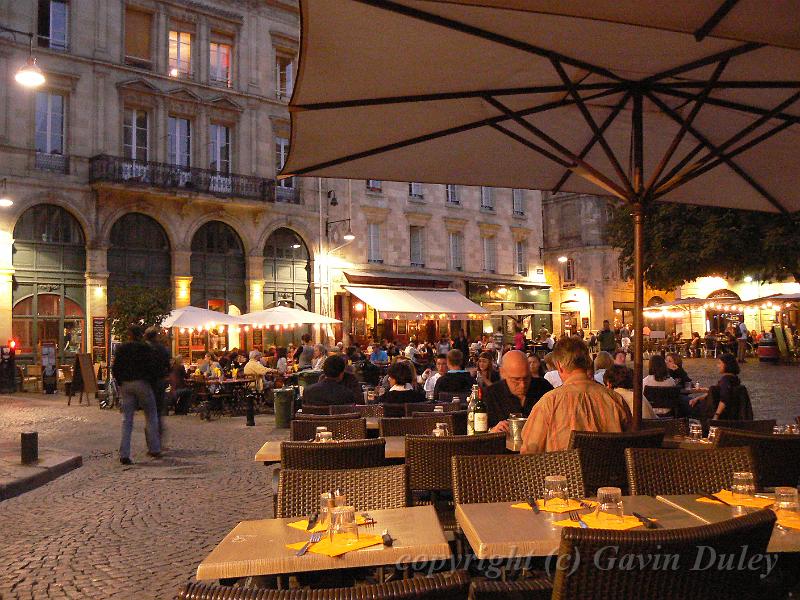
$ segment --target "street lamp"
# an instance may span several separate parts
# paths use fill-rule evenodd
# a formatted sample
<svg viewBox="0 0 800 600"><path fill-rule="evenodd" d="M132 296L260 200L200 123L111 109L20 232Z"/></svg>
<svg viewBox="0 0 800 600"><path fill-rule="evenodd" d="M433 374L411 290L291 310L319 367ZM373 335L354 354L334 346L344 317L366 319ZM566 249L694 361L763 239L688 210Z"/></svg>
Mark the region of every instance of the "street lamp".
<svg viewBox="0 0 800 600"><path fill-rule="evenodd" d="M0 25L0 32L11 33L15 41L17 35L27 36L29 39L29 55L25 64L18 69L15 75L15 80L21 85L28 88L36 88L45 83L46 79L42 70L37 64L36 59L33 55L33 33L18 30Z"/></svg>
<svg viewBox="0 0 800 600"><path fill-rule="evenodd" d="M350 242L354 240L355 236L352 231L351 226L351 218L336 220L332 221L326 220L326 235L329 239L330 237L331 226L340 223L348 222L348 227L346 232L343 237L343 240Z"/></svg>
<svg viewBox="0 0 800 600"><path fill-rule="evenodd" d="M567 262L568 261L568 257L566 256L559 256L557 260L558 260L558 262L563 264Z"/></svg>

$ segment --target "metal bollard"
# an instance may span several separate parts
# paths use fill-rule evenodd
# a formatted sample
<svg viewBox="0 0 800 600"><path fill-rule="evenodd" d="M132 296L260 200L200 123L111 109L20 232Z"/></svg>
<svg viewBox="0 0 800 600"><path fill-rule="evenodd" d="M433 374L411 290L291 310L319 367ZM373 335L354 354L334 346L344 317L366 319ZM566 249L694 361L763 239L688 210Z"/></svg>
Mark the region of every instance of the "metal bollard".
<svg viewBox="0 0 800 600"><path fill-rule="evenodd" d="M255 414L254 399L252 394L248 394L246 397L246 426L255 426Z"/></svg>
<svg viewBox="0 0 800 600"><path fill-rule="evenodd" d="M21 432L21 462L24 464L30 464L38 461L38 432Z"/></svg>

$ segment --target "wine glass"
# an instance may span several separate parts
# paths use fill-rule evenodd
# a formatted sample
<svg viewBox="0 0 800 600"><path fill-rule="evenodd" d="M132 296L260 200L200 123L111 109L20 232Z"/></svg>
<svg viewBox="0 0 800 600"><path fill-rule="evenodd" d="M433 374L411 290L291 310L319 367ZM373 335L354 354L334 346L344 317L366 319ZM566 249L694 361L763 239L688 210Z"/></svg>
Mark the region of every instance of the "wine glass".
<svg viewBox="0 0 800 600"><path fill-rule="evenodd" d="M699 423L691 422L689 428L689 436L692 442L699 442L702 438L702 425Z"/></svg>

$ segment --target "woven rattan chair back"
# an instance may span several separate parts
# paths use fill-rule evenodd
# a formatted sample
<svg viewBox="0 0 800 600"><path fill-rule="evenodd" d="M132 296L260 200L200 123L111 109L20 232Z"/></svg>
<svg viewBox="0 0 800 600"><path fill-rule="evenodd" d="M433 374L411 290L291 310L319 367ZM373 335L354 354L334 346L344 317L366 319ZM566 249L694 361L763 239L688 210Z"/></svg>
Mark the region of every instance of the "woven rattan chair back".
<svg viewBox="0 0 800 600"><path fill-rule="evenodd" d="M356 599L385 600L439 600L443 598L458 600L467 598L470 580L466 570L435 574L429 577L418 577L394 581L387 583L362 585L356 588L299 589L285 590L259 589L248 587L232 587L201 583L186 583L177 595L178 600L352 600Z"/></svg>
<svg viewBox="0 0 800 600"><path fill-rule="evenodd" d="M379 418L384 416L384 408L382 404L371 404L367 405L356 405L356 409L359 414L363 417L368 418Z"/></svg>
<svg viewBox="0 0 800 600"><path fill-rule="evenodd" d="M326 443L322 444L305 441L294 441L282 442L280 446L281 456L281 469L351 469L385 466L385 440L382 438L368 439L344 440L337 443Z"/></svg>
<svg viewBox="0 0 800 600"><path fill-rule="evenodd" d="M295 419L290 422L290 440L295 441L309 441L315 439L316 428L323 426L327 428L332 433L335 440L352 440L367 439L366 419L362 418L352 419L329 419Z"/></svg>
<svg viewBox="0 0 800 600"><path fill-rule="evenodd" d="M764 434L720 428L714 445L719 448L748 446L751 450L757 476L757 484L759 488L782 486L797 487L800 479L800 436L789 434Z"/></svg>
<svg viewBox="0 0 800 600"><path fill-rule="evenodd" d="M383 403L383 416L390 418L399 418L405 416L405 403Z"/></svg>
<svg viewBox="0 0 800 600"><path fill-rule="evenodd" d="M607 486L618 487L627 495L628 487L624 452L625 448L660 448L663 442L664 430L647 430L638 432L620 433L605 433L572 431L568 448L579 450L586 496L594 496L599 487Z"/></svg>
<svg viewBox="0 0 800 600"><path fill-rule="evenodd" d="M717 567L698 568L708 563L710 557L742 557L746 561L758 556L761 566L775 521L775 514L765 508L739 518L691 528L648 531L617 531L563 527L553 588L553 598L564 599L591 598L595 600L636 600L644 598L675 599L696 598L722 600L759 597L761 568L726 569ZM623 557L650 558L649 566L624 568ZM662 562L658 567L653 561L658 558Z"/></svg>
<svg viewBox="0 0 800 600"><path fill-rule="evenodd" d="M486 435L466 436L451 436L441 437L408 435L405 439L405 447L406 465L408 469L409 485L411 491L452 491L452 456L504 454L506 438L505 433L491 433Z"/></svg>
<svg viewBox="0 0 800 600"><path fill-rule="evenodd" d="M435 411L436 407L440 407L445 412L454 412L462 409L460 403L446 402L424 402L422 403L407 403L404 405L405 409L405 417L413 416L414 413L431 413Z"/></svg>
<svg viewBox="0 0 800 600"><path fill-rule="evenodd" d="M660 416L666 416L670 417L675 416L679 413L680 399L680 388L673 386L668 387L644 386L643 395L647 398L656 413Z"/></svg>
<svg viewBox="0 0 800 600"><path fill-rule="evenodd" d="M640 448L629 448L624 450L630 495L665 495L690 494L705 490L717 491L731 485L733 471L754 471L754 463L749 448L727 448L700 450L671 450Z"/></svg>
<svg viewBox="0 0 800 600"><path fill-rule="evenodd" d="M689 436L689 417L682 417L684 418L642 419L642 429L664 429L665 437Z"/></svg>
<svg viewBox="0 0 800 600"><path fill-rule="evenodd" d="M735 420L708 420L708 427L714 426L724 428L763 434L772 434L774 428L777 422L775 419L768 419L764 420L743 421Z"/></svg>
<svg viewBox="0 0 800 600"><path fill-rule="evenodd" d="M349 504L362 511L405 507L408 503L407 481L405 465L390 466L364 469L310 470L282 469L279 474L277 508L276 514L277 518L304 516L319 508L319 495L324 492L336 489L342 490L347 496Z"/></svg>
<svg viewBox="0 0 800 600"><path fill-rule="evenodd" d="M315 413L309 413L305 412L305 406L304 411L299 413L295 413L294 418L299 420L332 419L340 420L347 419L358 419L363 416L353 408L353 412L343 413L332 415L328 413L319 414Z"/></svg>
<svg viewBox="0 0 800 600"><path fill-rule="evenodd" d="M469 600L550 600L552 593L552 583L549 579L522 579L514 581L504 581L497 579L474 580L471 584L469 594Z"/></svg>
<svg viewBox="0 0 800 600"><path fill-rule="evenodd" d="M329 408L329 415L350 414L357 413L358 411L355 404L349 404L345 405L331 405Z"/></svg>
<svg viewBox="0 0 800 600"><path fill-rule="evenodd" d="M411 435L430 435L435 427L437 423L447 423L453 432L453 418L448 414L431 414L426 416L414 417L385 417L378 420L380 437Z"/></svg>
<svg viewBox="0 0 800 600"><path fill-rule="evenodd" d="M467 435L467 410L458 410L460 411L449 412L445 414L452 418L453 427L452 431L454 435ZM415 412L410 416L415 417L426 417L430 415L430 412Z"/></svg>
<svg viewBox="0 0 800 600"><path fill-rule="evenodd" d="M452 457L454 496L455 502L460 504L520 501L533 494L540 498L544 495L544 478L549 475L564 475L567 479L568 491L571 497L583 497L584 489L578 450L567 450L532 455L456 456Z"/></svg>

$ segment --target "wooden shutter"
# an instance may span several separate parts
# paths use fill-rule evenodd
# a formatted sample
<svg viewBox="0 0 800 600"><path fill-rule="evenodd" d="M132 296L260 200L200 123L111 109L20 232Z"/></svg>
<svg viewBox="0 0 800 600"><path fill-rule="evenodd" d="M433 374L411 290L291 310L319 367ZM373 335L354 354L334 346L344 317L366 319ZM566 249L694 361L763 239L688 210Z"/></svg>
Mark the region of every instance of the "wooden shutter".
<svg viewBox="0 0 800 600"><path fill-rule="evenodd" d="M149 62L151 61L151 44L152 14L130 8L126 8L125 17L125 51L126 57Z"/></svg>

